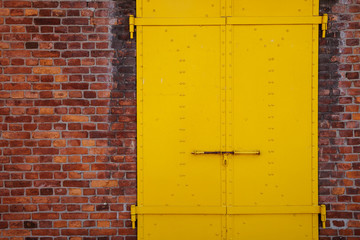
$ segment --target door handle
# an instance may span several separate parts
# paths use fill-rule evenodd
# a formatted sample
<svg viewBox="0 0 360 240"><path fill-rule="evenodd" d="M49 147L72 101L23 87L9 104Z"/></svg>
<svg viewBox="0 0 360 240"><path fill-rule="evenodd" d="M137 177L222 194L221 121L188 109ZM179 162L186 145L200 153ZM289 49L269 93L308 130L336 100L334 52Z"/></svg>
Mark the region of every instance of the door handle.
<svg viewBox="0 0 360 240"><path fill-rule="evenodd" d="M234 155L260 155L260 151L258 150L254 151L234 151Z"/></svg>
<svg viewBox="0 0 360 240"><path fill-rule="evenodd" d="M201 155L206 154L204 155L215 154L224 154L241 155L260 155L260 151L258 150L254 150L256 151L193 151L192 154L197 155Z"/></svg>

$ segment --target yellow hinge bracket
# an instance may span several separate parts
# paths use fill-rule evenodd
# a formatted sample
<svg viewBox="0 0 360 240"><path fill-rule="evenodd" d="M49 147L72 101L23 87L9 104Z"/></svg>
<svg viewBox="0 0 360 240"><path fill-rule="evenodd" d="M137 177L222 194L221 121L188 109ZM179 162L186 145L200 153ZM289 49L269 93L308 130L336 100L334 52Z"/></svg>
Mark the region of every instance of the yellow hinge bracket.
<svg viewBox="0 0 360 240"><path fill-rule="evenodd" d="M134 35L135 25L135 19L134 15L130 15L129 18L129 25L130 39L133 39Z"/></svg>
<svg viewBox="0 0 360 240"><path fill-rule="evenodd" d="M326 207L325 205L321 205L320 207L320 211L321 217L322 226L325 230L326 226Z"/></svg>
<svg viewBox="0 0 360 240"><path fill-rule="evenodd" d="M328 31L328 14L324 14L322 17L322 38L325 38L326 34L327 29Z"/></svg>
<svg viewBox="0 0 360 240"><path fill-rule="evenodd" d="M136 223L136 216L137 212L136 209L136 205L131 205L131 215L132 229L135 229Z"/></svg>

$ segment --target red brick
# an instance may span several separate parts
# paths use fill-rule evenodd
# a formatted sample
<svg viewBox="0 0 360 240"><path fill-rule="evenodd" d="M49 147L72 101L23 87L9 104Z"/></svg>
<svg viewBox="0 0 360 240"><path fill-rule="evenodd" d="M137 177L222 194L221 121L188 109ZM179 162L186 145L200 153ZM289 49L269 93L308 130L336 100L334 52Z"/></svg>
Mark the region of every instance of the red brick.
<svg viewBox="0 0 360 240"><path fill-rule="evenodd" d="M5 23L10 25L11 24L32 24L33 20L32 22L32 18L15 18L9 17L11 18L6 18Z"/></svg>
<svg viewBox="0 0 360 240"><path fill-rule="evenodd" d="M4 237L5 236L19 236L17 237L24 236L30 236L31 231L29 230L25 230L18 229L14 230L3 230L2 232Z"/></svg>
<svg viewBox="0 0 360 240"><path fill-rule="evenodd" d="M2 135L3 138L8 139L29 139L30 137L30 133L24 132L4 132Z"/></svg>
<svg viewBox="0 0 360 240"><path fill-rule="evenodd" d="M35 236L59 236L60 231L57 229L33 229L32 231L32 235Z"/></svg>
<svg viewBox="0 0 360 240"><path fill-rule="evenodd" d="M90 229L90 235L94 236L105 235L115 235L117 234L117 230L115 229Z"/></svg>
<svg viewBox="0 0 360 240"><path fill-rule="evenodd" d="M44 220L55 219L59 219L59 215L58 213L54 213L48 212L50 213L33 213L32 215L32 219L37 220Z"/></svg>
<svg viewBox="0 0 360 240"><path fill-rule="evenodd" d="M31 2L29 1L17 1L19 0L15 1L9 0L8 1L4 1L4 7L9 8L27 8L31 7Z"/></svg>
<svg viewBox="0 0 360 240"><path fill-rule="evenodd" d="M66 18L62 20L62 24L65 25L88 25L89 21L89 19L87 18Z"/></svg>
<svg viewBox="0 0 360 240"><path fill-rule="evenodd" d="M90 230L86 229L62 229L61 232L62 235L69 236L75 236L84 235L88 235L88 231Z"/></svg>
<svg viewBox="0 0 360 240"><path fill-rule="evenodd" d="M349 12L352 13L360 12L360 6L356 5L351 6L349 8Z"/></svg>
<svg viewBox="0 0 360 240"><path fill-rule="evenodd" d="M66 180L65 182L64 180L63 186L68 187L89 187L89 181L77 180L79 181L71 180Z"/></svg>

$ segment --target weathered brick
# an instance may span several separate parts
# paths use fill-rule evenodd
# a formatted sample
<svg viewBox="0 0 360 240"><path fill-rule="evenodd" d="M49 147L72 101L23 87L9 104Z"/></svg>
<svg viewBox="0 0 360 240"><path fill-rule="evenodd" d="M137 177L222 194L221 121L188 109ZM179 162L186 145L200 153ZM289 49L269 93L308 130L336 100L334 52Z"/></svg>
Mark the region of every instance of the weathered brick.
<svg viewBox="0 0 360 240"><path fill-rule="evenodd" d="M61 72L61 68L59 67L36 67L32 69L35 74L60 74Z"/></svg>
<svg viewBox="0 0 360 240"><path fill-rule="evenodd" d="M30 133L26 132L4 132L2 135L3 138L8 139L29 139L30 137Z"/></svg>
<svg viewBox="0 0 360 240"><path fill-rule="evenodd" d="M4 7L9 8L27 8L31 7L31 2L29 1L4 1Z"/></svg>
<svg viewBox="0 0 360 240"><path fill-rule="evenodd" d="M60 137L60 133L58 132L33 132L32 135L33 138L38 139L51 139L58 138Z"/></svg>
<svg viewBox="0 0 360 240"><path fill-rule="evenodd" d="M34 21L35 24L38 25L59 25L60 23L60 19L58 18L35 18Z"/></svg>
<svg viewBox="0 0 360 240"><path fill-rule="evenodd" d="M89 117L85 116L77 115L67 115L62 117L62 121L67 122L87 122L89 121Z"/></svg>
<svg viewBox="0 0 360 240"><path fill-rule="evenodd" d="M95 180L91 181L91 187L118 187L118 181L114 180Z"/></svg>

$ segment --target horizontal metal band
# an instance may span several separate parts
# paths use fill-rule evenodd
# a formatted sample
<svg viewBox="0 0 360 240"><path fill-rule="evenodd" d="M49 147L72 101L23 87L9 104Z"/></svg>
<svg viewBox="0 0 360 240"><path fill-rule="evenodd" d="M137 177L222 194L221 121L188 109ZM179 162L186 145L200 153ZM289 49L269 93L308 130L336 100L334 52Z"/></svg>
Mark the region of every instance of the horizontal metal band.
<svg viewBox="0 0 360 240"><path fill-rule="evenodd" d="M205 25L209 26L214 25L212 26L221 25L225 25L226 23L226 18L135 18L135 25L142 26L200 26Z"/></svg>
<svg viewBox="0 0 360 240"><path fill-rule="evenodd" d="M229 25L296 25L296 24L300 25L319 24L323 23L323 16L313 16L311 17L231 17L209 18L135 18L135 25L140 26L206 26Z"/></svg>
<svg viewBox="0 0 360 240"><path fill-rule="evenodd" d="M278 214L317 214L321 213L321 206L260 206L258 207L136 207L136 214L141 215L227 215L255 215Z"/></svg>
<svg viewBox="0 0 360 240"><path fill-rule="evenodd" d="M227 214L232 215L255 215L274 214L319 214L322 207L318 206L268 206L270 207L264 206L260 206L258 207L228 207L227 210Z"/></svg>
<svg viewBox="0 0 360 240"><path fill-rule="evenodd" d="M136 213L140 215L225 215L226 213L226 207L136 207Z"/></svg>
<svg viewBox="0 0 360 240"><path fill-rule="evenodd" d="M321 24L323 19L321 16L315 16L311 17L228 17L227 20L227 24L232 25L297 25L295 24L302 25L317 24Z"/></svg>

